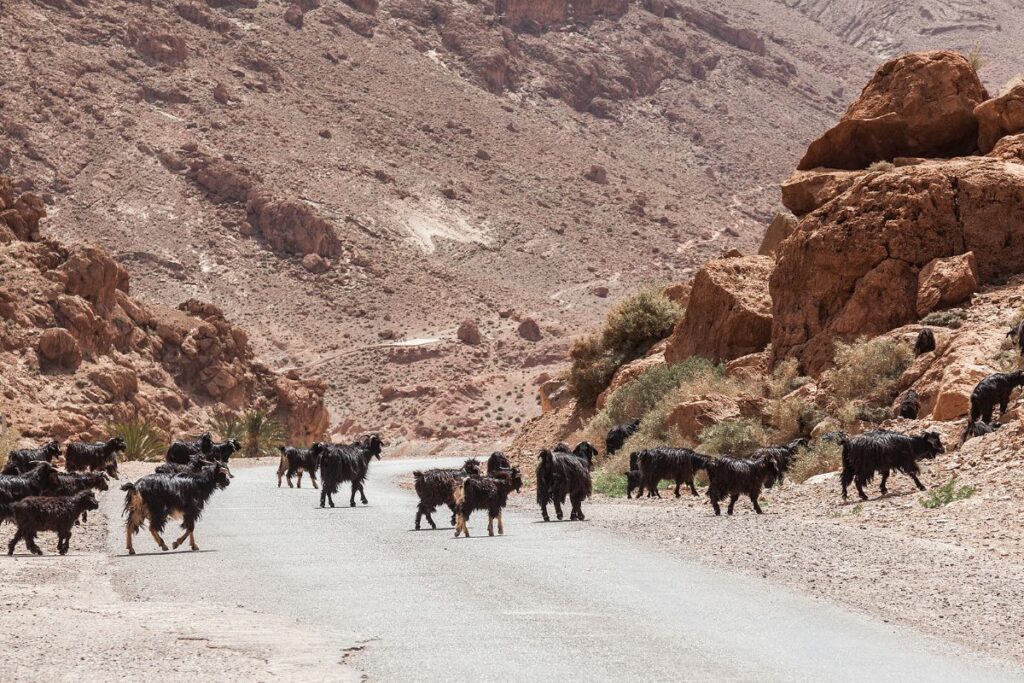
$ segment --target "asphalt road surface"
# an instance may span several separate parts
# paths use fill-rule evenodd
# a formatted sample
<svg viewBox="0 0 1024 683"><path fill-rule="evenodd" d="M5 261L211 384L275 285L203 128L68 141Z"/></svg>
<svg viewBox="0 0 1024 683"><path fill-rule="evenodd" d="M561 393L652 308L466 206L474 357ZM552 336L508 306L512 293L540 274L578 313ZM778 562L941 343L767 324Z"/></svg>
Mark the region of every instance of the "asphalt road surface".
<svg viewBox="0 0 1024 683"><path fill-rule="evenodd" d="M316 490L276 488L275 467L238 468L230 488L214 495L195 534L202 553L182 550L161 554L145 530L136 537L137 557L125 557L120 495L106 498L111 525L110 544L126 594L161 600L193 600L240 607L358 635L367 646L348 661L374 681L630 680L887 681L955 681L1024 680L1024 672L1009 664L973 655L960 648L799 594L758 578L671 558L656 549L584 523L541 523L537 510L505 513L505 536L486 537L486 514L476 513L470 520L471 539L453 539L446 508L435 515L439 530L413 532L415 494L395 484L415 468L458 465L462 459L427 461L373 461L366 489L370 505L349 509L347 483L335 500L345 507L321 510ZM164 537L174 539L178 525L172 523ZM331 680L327 670L310 678Z"/></svg>

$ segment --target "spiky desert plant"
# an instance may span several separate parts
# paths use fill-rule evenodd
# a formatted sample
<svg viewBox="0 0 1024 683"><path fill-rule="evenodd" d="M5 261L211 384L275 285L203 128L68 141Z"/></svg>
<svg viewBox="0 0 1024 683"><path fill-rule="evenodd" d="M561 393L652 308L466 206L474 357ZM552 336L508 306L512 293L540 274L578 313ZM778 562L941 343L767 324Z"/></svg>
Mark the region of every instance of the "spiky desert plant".
<svg viewBox="0 0 1024 683"><path fill-rule="evenodd" d="M168 443L165 435L153 421L145 418L138 418L129 421L114 423L109 427L108 432L113 436L122 438L125 443L124 460L132 460L154 461L162 459L167 451Z"/></svg>
<svg viewBox="0 0 1024 683"><path fill-rule="evenodd" d="M242 414L241 421L244 429L243 450L245 457L255 457L273 455L278 446L284 443L286 436L285 432L281 424L264 410L258 409L251 409Z"/></svg>
<svg viewBox="0 0 1024 683"><path fill-rule="evenodd" d="M224 441L235 439L241 441L246 438L246 426L244 422L244 416L236 413L225 413L214 417L210 423L210 431Z"/></svg>

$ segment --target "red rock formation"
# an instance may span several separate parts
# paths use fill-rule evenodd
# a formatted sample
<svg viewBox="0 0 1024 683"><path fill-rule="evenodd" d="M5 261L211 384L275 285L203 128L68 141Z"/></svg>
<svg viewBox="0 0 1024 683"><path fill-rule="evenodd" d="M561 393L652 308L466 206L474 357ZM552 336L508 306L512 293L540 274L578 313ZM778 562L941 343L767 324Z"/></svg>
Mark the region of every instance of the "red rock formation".
<svg viewBox="0 0 1024 683"><path fill-rule="evenodd" d="M953 257L934 259L922 268L918 276L917 315L922 317L933 310L950 307L968 300L978 287L978 278L976 261L973 251Z"/></svg>
<svg viewBox="0 0 1024 683"><path fill-rule="evenodd" d="M956 52L938 51L908 54L883 64L837 125L811 144L797 168L806 170L822 167L841 169L861 169L878 160L891 160L898 156L946 157L971 153L976 146L978 126L973 110L987 98L987 93L966 58Z"/></svg>
<svg viewBox="0 0 1024 683"><path fill-rule="evenodd" d="M817 373L831 361L833 339L876 335L916 319L919 271L932 260L974 251L980 282L990 282L1024 270L1024 173L1017 164L979 157L907 166L863 177L837 201L829 203L801 221L796 232L782 244L770 284L774 320L772 335L773 363L793 353L801 359L807 372Z"/></svg>
<svg viewBox="0 0 1024 683"><path fill-rule="evenodd" d="M745 256L708 261L694 277L686 313L671 335L665 355L667 362L678 362L695 355L705 357L715 361L728 360L763 350L771 339L772 323L772 305L768 293L768 279L775 261L767 256Z"/></svg>
<svg viewBox="0 0 1024 683"><path fill-rule="evenodd" d="M848 189L863 174L860 172L821 168L808 171L797 171L781 185L782 204L797 216L802 216L815 210Z"/></svg>
<svg viewBox="0 0 1024 683"><path fill-rule="evenodd" d="M1024 134L1019 134L1002 138L987 155L989 157L1024 164Z"/></svg>
<svg viewBox="0 0 1024 683"><path fill-rule="evenodd" d="M1024 77L1019 77L1011 82L998 97L986 101L975 107L974 114L979 123L978 137L978 147L983 154L988 154L1000 139L1007 135L1024 132Z"/></svg>
<svg viewBox="0 0 1024 683"><path fill-rule="evenodd" d="M571 21L590 21L599 16L615 18L624 14L630 5L624 0L582 0L578 2L569 2L565 0L496 0L495 13L499 15L503 23L513 29L539 30Z"/></svg>
<svg viewBox="0 0 1024 683"><path fill-rule="evenodd" d="M777 251L780 245L796 228L797 222L794 217L783 213L778 213L774 218L768 227L763 238L758 251L758 255L774 255Z"/></svg>

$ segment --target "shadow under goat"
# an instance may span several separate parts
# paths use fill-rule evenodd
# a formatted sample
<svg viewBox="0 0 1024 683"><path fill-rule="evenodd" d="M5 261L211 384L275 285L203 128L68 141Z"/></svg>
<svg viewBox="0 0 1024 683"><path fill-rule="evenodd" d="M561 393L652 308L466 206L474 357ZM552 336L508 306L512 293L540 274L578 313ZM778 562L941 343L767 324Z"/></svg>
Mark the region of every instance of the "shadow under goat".
<svg viewBox="0 0 1024 683"><path fill-rule="evenodd" d="M11 450L8 456L8 463L19 473L25 473L34 467L36 463L45 461L52 464L52 461L60 456L61 452L59 444L55 441L50 442L38 448L30 448Z"/></svg>
<svg viewBox="0 0 1024 683"><path fill-rule="evenodd" d="M721 514L719 502L728 496L730 500L727 511L729 515L733 514L734 506L741 494L748 496L756 513L763 514L758 499L766 483L780 476L774 460L770 458L748 459L725 457L710 460L707 466L709 484L707 493L716 516Z"/></svg>
<svg viewBox="0 0 1024 683"><path fill-rule="evenodd" d="M918 461L922 459L934 459L937 455L945 452L939 434L935 432L924 432L918 435L905 435L885 430L876 430L852 437L843 443L841 480L842 498L847 500L849 483L855 483L860 500L868 500L862 486L873 480L875 473L881 473L880 491L883 495L888 493L887 481L891 471L895 470L910 476L919 490L923 491L927 488L920 482Z"/></svg>
<svg viewBox="0 0 1024 683"><path fill-rule="evenodd" d="M334 508L333 495L337 493L341 483L347 481L351 483L350 507L355 507L355 496L358 491L364 505L368 504L363 487L368 471L370 461L375 457L380 460L383 444L379 435L373 434L349 445L326 445L320 464L321 479L320 500L320 507L324 508L325 502Z"/></svg>
<svg viewBox="0 0 1024 683"><path fill-rule="evenodd" d="M445 505L451 510L451 525L456 525L456 508L459 497L458 493L465 478L480 475L480 466L477 459L471 458L466 460L461 468L437 468L413 472L415 490L419 498L415 520L415 530L421 530L421 519L425 516L432 529L438 528L431 517L438 506ZM495 474L497 470L493 472L489 471L488 475Z"/></svg>
<svg viewBox="0 0 1024 683"><path fill-rule="evenodd" d="M120 437L115 437L105 442L85 443L71 443L66 447L65 456L65 467L68 472L93 471L105 472L110 478L118 479L118 465L116 453L126 451L125 441Z"/></svg>
<svg viewBox="0 0 1024 683"><path fill-rule="evenodd" d="M651 496L660 498L659 483L663 480L675 481L675 497L681 497L680 489L683 483L687 484L694 496L698 495L695 485L694 478L696 473L707 468L710 458L686 448L659 447L642 451L638 454L637 463L643 485Z"/></svg>
<svg viewBox="0 0 1024 683"><path fill-rule="evenodd" d="M88 511L98 509L99 505L94 493L90 490L85 490L68 497L29 497L14 503L0 505L0 521L7 520L13 521L17 528L15 535L8 545L8 555L12 555L19 541L23 539L28 550L37 555L43 554L35 542L36 534L42 531L51 531L57 533L58 539L57 547L60 555L64 555L68 552L72 529L80 516L84 516Z"/></svg>
<svg viewBox="0 0 1024 683"><path fill-rule="evenodd" d="M154 474L143 477L133 483L126 483L120 489L126 492L123 514L127 515L126 530L126 544L129 555L134 555L133 538L144 522L148 522L150 533L163 552L169 550L161 536L169 517L180 516L183 534L171 544L176 550L187 538L193 551L200 549L194 539L195 524L200 520L206 504L215 491L225 489L231 483L227 470L218 462L193 474L180 474L176 475Z"/></svg>
<svg viewBox="0 0 1024 683"><path fill-rule="evenodd" d="M994 373L980 380L973 390L970 397L970 419L974 421L981 420L986 423L991 423L995 407L999 407L1001 416L1006 413L1011 395L1016 388L1024 385L1024 369L1009 373Z"/></svg>
<svg viewBox="0 0 1024 683"><path fill-rule="evenodd" d="M562 506L568 496L572 505L570 520L586 520L581 506L583 500L589 498L592 492L592 481L590 472L584 459L563 451L550 451L545 449L539 454L536 475L537 501L541 509L543 521L550 521L547 509L549 503L554 505L557 518L563 519Z"/></svg>
<svg viewBox="0 0 1024 683"><path fill-rule="evenodd" d="M469 538L468 521L471 513L476 510L488 510L488 536L494 536L493 522L497 519L499 536L504 534L502 511L507 504L508 495L512 490L519 491L522 486L522 479L518 467L505 471L500 471L484 477L474 476L468 477L463 481L461 497L456 506L455 538L459 538L460 532Z"/></svg>
<svg viewBox="0 0 1024 683"><path fill-rule="evenodd" d="M319 468L322 455L325 449L324 443L315 442L308 448L303 448L279 446L281 454L277 475L278 479L278 487L280 487L283 479L287 481L288 487L293 489L292 477L297 475L297 487L301 489L302 473L307 472L314 489L318 488L316 473Z"/></svg>

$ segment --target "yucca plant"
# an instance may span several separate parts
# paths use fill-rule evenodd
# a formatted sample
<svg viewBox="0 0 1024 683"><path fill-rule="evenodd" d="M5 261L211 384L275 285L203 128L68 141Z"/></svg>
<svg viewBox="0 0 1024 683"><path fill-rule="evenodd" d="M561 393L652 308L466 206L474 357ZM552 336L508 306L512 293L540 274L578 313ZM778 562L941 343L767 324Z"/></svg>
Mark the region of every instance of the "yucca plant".
<svg viewBox="0 0 1024 683"><path fill-rule="evenodd" d="M264 410L252 409L245 412L241 417L241 421L243 428L243 452L246 457L254 457L274 455L277 447L283 444L286 438L286 434L281 424Z"/></svg>
<svg viewBox="0 0 1024 683"><path fill-rule="evenodd" d="M151 461L163 459L168 446L166 436L152 421L144 418L138 418L130 421L114 423L109 427L108 432L114 436L122 438L125 443L124 459Z"/></svg>

